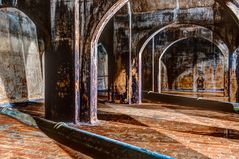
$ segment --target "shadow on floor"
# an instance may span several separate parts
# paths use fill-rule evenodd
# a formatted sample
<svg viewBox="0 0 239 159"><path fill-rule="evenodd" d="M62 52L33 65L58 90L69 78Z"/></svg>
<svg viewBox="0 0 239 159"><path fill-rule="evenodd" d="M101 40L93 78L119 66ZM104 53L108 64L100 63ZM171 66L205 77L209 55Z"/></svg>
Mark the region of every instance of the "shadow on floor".
<svg viewBox="0 0 239 159"><path fill-rule="evenodd" d="M100 120L116 122L129 124L139 126L157 128L162 128L166 130L192 134L197 135L202 135L212 137L218 137L222 138L239 140L239 132L238 130L222 128L219 127L209 126L185 122L166 120L162 119L133 116L129 116L125 114L108 112L99 110L98 115ZM160 105L160 107L156 105L132 105L130 106L128 105L124 107L128 107L142 109L163 109ZM176 110L183 114L196 116L209 117L205 115L202 115L206 113L190 111L191 112L185 112L182 110ZM215 114L215 111L211 113L213 119L217 118L216 117L220 118L220 115ZM230 116L225 119L225 115L224 118L222 116L221 119L225 120L230 119ZM232 118L231 121L239 121L239 119ZM210 111L203 110L205 111L210 114ZM189 108L188 110L194 110L190 108ZM232 116L232 113L228 114ZM177 106L177 108L180 107L182 106ZM175 107L171 108L174 109L176 106ZM170 108L170 106L167 107ZM144 122L139 122L142 121Z"/></svg>
<svg viewBox="0 0 239 159"><path fill-rule="evenodd" d="M127 115L115 113L111 113L103 111L98 111L98 119L101 120L107 121L118 122L128 124L139 126L143 126L146 127L148 126L142 123Z"/></svg>
<svg viewBox="0 0 239 159"><path fill-rule="evenodd" d="M197 124L185 122L175 121L166 120L162 119L158 120L148 118L142 119L144 118L140 117L141 119L139 120L143 120L148 121L146 122L150 124L148 126L155 128L165 129L166 130L178 132L191 134L196 135L201 135L211 137L216 137L228 139L238 140L239 143L239 132L238 130L222 128L218 127L208 126ZM137 119L137 117L134 118Z"/></svg>

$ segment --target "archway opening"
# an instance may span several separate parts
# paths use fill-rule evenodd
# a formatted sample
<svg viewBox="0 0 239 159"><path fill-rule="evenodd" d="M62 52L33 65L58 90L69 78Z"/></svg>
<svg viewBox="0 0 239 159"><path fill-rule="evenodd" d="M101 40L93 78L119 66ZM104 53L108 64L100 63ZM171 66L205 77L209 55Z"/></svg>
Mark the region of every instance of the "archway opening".
<svg viewBox="0 0 239 159"><path fill-rule="evenodd" d="M131 32L131 25L132 21L131 17L130 4L124 6L118 11L117 11L109 21L103 30L99 38L97 50L97 55L98 59L97 66L98 71L97 73L98 79L97 83L98 93L98 101L100 101L125 104L130 102L129 98L129 81L131 71L130 70L131 60L130 56L131 52L131 34L128 32Z"/></svg>
<svg viewBox="0 0 239 159"><path fill-rule="evenodd" d="M151 4L149 8L145 7L144 3L136 1L132 1L133 6L133 25L132 29L134 33L132 45L134 50L136 55L133 59L130 60L131 63L129 71L129 78L130 80L126 79L126 83L130 86L128 91L129 91L128 96L130 93L132 94L132 77L132 72L135 61L137 72L137 76L139 79L137 82L138 91L137 94L137 98L139 99L139 103L141 103L142 95L142 88L140 84L142 81L140 73L142 70L138 65L141 61L139 53L138 55L139 48L134 48L140 45L140 40L146 37L151 32L158 28L165 29L164 27L168 25L173 25L179 23L184 23L190 25L199 24L197 25L203 24L203 26L208 27L214 32L220 31L220 28L216 28L214 24L216 24L227 21L225 19L229 19L233 21L232 23L237 23L233 19L232 13L229 11L226 12L225 16L221 13L226 9L228 9L225 4L221 3L217 1L211 1L205 4L193 3L188 6L181 2L176 4L176 9L174 4L168 6L167 11L164 10L166 5L165 3L163 6L159 5L155 6ZM117 1L103 17L96 28L92 38L91 45L91 57L97 57L97 52L98 52L96 44L98 45L98 41L104 28L119 9L125 5L128 1ZM95 76L95 58L91 58L91 72L90 92L91 98L90 100L92 107L96 108L97 102L96 94L94 89L96 77ZM227 33L227 29L231 26L226 26L223 30ZM139 33L141 28L145 33ZM227 40L227 37L223 36L223 40ZM149 37L149 41L146 42L146 46L151 39ZM165 13L169 12L168 17ZM151 21L148 23L143 23L147 21ZM183 14L187 12L189 14ZM202 14L206 12L208 14ZM139 57L138 60L136 56ZM232 39L233 41L236 39ZM150 75L153 76L153 74Z"/></svg>
<svg viewBox="0 0 239 159"><path fill-rule="evenodd" d="M140 77L139 86L139 94L141 94L141 87L143 87L142 91L146 90L154 92L162 93L162 87L167 87L164 85L162 85L162 80L168 80L168 76L163 76L163 78L158 78L162 76L162 70L165 74L168 70L164 68L166 67L162 61L162 58L169 48L178 43L185 40L194 38L196 37L202 39L212 44L209 45L215 45L220 51L223 55L225 60L223 61L225 73L225 94L228 98L228 101L232 101L230 93L231 91L230 83L229 83L231 76L229 72L229 67L231 66L229 58L231 54L227 45L221 38L218 34L214 32L210 29L199 25L191 24L185 24L175 23L166 26L157 30L150 35L145 41L140 50L139 55L139 79ZM191 46L197 46L197 43L192 43ZM148 74L143 76L142 74Z"/></svg>
<svg viewBox="0 0 239 159"><path fill-rule="evenodd" d="M228 91L227 87L228 83L225 83L227 77L226 72L227 72L224 61L226 60L223 54L219 48L214 44L204 39L198 38L191 38L180 41L169 48L161 59L164 65L161 75L161 85L162 93L170 94L174 94L194 97L206 99L210 99L227 102L229 101L228 95Z"/></svg>

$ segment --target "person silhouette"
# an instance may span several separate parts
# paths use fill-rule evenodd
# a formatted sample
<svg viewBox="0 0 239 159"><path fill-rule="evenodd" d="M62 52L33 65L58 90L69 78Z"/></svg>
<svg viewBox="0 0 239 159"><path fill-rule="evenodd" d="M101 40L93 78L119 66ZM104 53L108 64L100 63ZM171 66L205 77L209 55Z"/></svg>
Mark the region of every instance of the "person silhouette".
<svg viewBox="0 0 239 159"><path fill-rule="evenodd" d="M203 90L204 88L204 78L200 75L197 79L197 89L199 90Z"/></svg>

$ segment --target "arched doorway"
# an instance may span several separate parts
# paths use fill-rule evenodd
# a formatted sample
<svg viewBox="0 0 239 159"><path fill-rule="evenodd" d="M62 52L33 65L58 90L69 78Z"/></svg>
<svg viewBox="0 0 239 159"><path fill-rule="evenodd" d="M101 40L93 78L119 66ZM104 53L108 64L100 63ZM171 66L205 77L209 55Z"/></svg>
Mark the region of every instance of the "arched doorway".
<svg viewBox="0 0 239 159"><path fill-rule="evenodd" d="M90 66L91 70L90 79L91 79L90 86L90 104L95 110L97 107L97 97L96 99L97 94L95 90L92 88L95 88L97 82L96 81L96 73L97 75L95 68L97 61L96 63L95 57L97 57L97 48L98 40L105 26L117 11L125 5L125 4L130 1L117 1L109 10L103 17L99 22L97 26L94 30L93 37L92 35L91 42L91 48L90 46L91 52L91 62ZM228 9L228 7L227 5L220 2L218 2L221 6ZM233 16L234 13L230 12L233 10L229 10L230 14ZM139 102L141 98L140 92L139 95ZM230 6L229 9L231 9ZM140 69L137 70L140 71Z"/></svg>
<svg viewBox="0 0 239 159"><path fill-rule="evenodd" d="M144 42L139 52L139 99L143 98L142 97L142 64L143 62L142 55L146 53L144 52L148 46L149 45L151 45L152 53L156 57L150 57L150 59L153 58L151 62L153 67L157 63L160 65L155 67L159 69L157 70L161 70L161 59L164 54L166 50L176 43L182 40L184 40L191 37L200 37L213 43L219 48L224 55L225 57L225 71L226 78L230 78L228 77L229 61L229 49L223 40L217 34L213 33L213 31L205 27L199 25L191 24L192 25L186 24L175 23L166 26L157 30L150 35ZM154 68L152 71L154 75L153 75L151 84L152 86L152 91L157 89L158 92L161 93L161 78L159 78L161 72L159 71L159 74L155 76L156 72L155 74ZM161 36L168 36L171 37L164 41L160 40ZM229 90L228 86L228 82L224 84L228 91L226 91L226 93L228 97ZM159 49L155 51L155 48ZM147 56L151 55L151 53L147 55ZM157 59L155 61L155 58L159 58ZM158 88L155 87L158 86ZM156 81L158 82L153 82Z"/></svg>
<svg viewBox="0 0 239 159"><path fill-rule="evenodd" d="M227 57L221 51L216 45L202 38L194 37L190 37L192 38L183 39L176 42L171 45L164 50L162 55L159 61L160 64L163 61L168 73L163 76L167 76L168 81L163 81L162 78L163 77L161 73L159 73L159 78L161 82L159 85L167 85L168 87L164 88L161 86L161 92L168 94L176 94L186 96L190 96L199 98L210 99L215 99L213 100L228 102L229 98L228 87L228 83L226 83L228 76L227 77L228 70L228 66L224 66L226 65L225 61L229 61Z"/></svg>

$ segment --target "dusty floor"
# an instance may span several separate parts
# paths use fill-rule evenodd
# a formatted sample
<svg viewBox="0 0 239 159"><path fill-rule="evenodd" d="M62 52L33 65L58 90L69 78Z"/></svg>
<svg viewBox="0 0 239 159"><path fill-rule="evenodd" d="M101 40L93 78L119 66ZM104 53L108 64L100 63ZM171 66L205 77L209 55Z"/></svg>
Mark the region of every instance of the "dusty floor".
<svg viewBox="0 0 239 159"><path fill-rule="evenodd" d="M100 124L97 126L76 126L82 129L102 135L125 142L148 149L180 159L197 159L201 158L224 159L239 159L239 114L212 111L196 108L165 104L163 103L146 103L142 105L135 105L131 106L127 105L117 105L108 103L104 104L102 102L99 106L99 113ZM23 108L19 108L19 110L38 116L43 116L43 110L41 105L36 105L34 106L28 106Z"/></svg>
<svg viewBox="0 0 239 159"><path fill-rule="evenodd" d="M105 105L101 104L99 106L99 118L101 121L99 126L89 127L82 126L80 128L112 138L132 144L181 159L204 158L239 159L239 115L237 114L211 111L173 105L163 104L155 104L149 103L147 104L131 106L123 105L115 105L109 104Z"/></svg>
<svg viewBox="0 0 239 159"><path fill-rule="evenodd" d="M76 152L71 149L56 143L56 142L47 137L46 135L37 129L27 126L14 119L11 118L4 115L0 115L0 158L3 159L70 159L74 158L83 159L88 159L88 157L78 152Z"/></svg>

